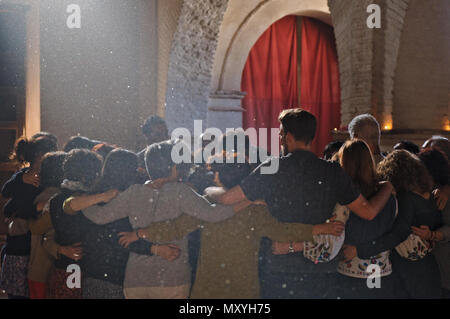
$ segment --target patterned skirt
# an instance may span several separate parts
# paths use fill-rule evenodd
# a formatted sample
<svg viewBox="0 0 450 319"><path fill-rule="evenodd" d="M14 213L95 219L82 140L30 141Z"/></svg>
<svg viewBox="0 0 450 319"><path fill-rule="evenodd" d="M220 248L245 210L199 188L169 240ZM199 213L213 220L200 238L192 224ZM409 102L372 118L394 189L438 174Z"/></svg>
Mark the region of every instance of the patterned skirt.
<svg viewBox="0 0 450 319"><path fill-rule="evenodd" d="M50 275L49 281L47 287L48 287L47 294L47 299L82 299L82 291L81 287L79 288L68 288L67 280L71 273L66 271L67 270L57 268L53 268Z"/></svg>
<svg viewBox="0 0 450 319"><path fill-rule="evenodd" d="M123 287L106 281L92 278L88 278L84 277L82 285L83 289L83 299L124 299L123 291Z"/></svg>
<svg viewBox="0 0 450 319"><path fill-rule="evenodd" d="M0 289L4 290L7 294L12 295L25 297L29 297L29 293L28 280L27 276L28 270L29 256L17 256L5 254L2 266L0 277Z"/></svg>

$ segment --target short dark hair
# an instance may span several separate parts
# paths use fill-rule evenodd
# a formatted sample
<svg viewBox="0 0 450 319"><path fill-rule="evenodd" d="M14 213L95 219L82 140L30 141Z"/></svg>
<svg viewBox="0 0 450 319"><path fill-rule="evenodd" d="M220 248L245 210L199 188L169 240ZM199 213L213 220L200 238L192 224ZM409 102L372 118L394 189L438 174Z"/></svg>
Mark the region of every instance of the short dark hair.
<svg viewBox="0 0 450 319"><path fill-rule="evenodd" d="M64 150L65 152L69 152L74 149L86 149L91 150L93 147L101 142L89 139L89 138L82 136L72 136L66 144L65 143Z"/></svg>
<svg viewBox="0 0 450 319"><path fill-rule="evenodd" d="M67 153L59 151L60 152L51 152L44 155L42 159L40 171L40 186L44 188L53 187L59 187L63 180L64 175L63 168L63 164L66 157Z"/></svg>
<svg viewBox="0 0 450 319"><path fill-rule="evenodd" d="M326 146L323 152L323 159L327 160L331 160L334 154L336 154L340 149L343 146L344 142L340 141L333 141L326 145Z"/></svg>
<svg viewBox="0 0 450 319"><path fill-rule="evenodd" d="M15 144L14 151L11 157L12 160L15 160L21 163L28 163L33 164L34 161L45 154L49 152L53 152L57 150L57 142L51 137L44 135L38 135L40 136L35 136L28 139L26 137L22 137L17 140Z"/></svg>
<svg viewBox="0 0 450 319"><path fill-rule="evenodd" d="M127 150L118 148L113 150L107 155L103 164L101 180L97 186L97 190L101 192L111 189L118 189L119 191L123 191L136 182L138 165L138 158L136 154Z"/></svg>
<svg viewBox="0 0 450 319"><path fill-rule="evenodd" d="M238 153L234 152L223 152L223 154L218 154L208 159L208 169L214 172L218 172L220 181L225 188L229 189L237 185L252 172L252 168L250 164L246 161L243 163L238 163ZM222 157L221 161L214 160L220 157Z"/></svg>
<svg viewBox="0 0 450 319"><path fill-rule="evenodd" d="M393 147L394 150L398 150L403 149L408 151L414 154L418 154L420 151L420 150L419 146L412 142L407 140L402 140Z"/></svg>
<svg viewBox="0 0 450 319"><path fill-rule="evenodd" d="M420 159L425 165L433 179L435 185L440 186L444 186L449 184L449 179L450 175L449 164L448 160L445 154L439 150L434 148L426 148L421 151L418 155Z"/></svg>
<svg viewBox="0 0 450 319"><path fill-rule="evenodd" d="M73 181L77 181L83 183L87 187L92 187L100 174L102 166L102 160L101 156L94 152L86 149L74 149L68 153L64 162L63 166L64 174L64 178Z"/></svg>
<svg viewBox="0 0 450 319"><path fill-rule="evenodd" d="M294 109L287 109L281 112L278 119L280 123L281 123L286 134L291 133L296 141L304 141L307 145L314 139L316 131L317 121L314 115L307 111L298 108Z"/></svg>
<svg viewBox="0 0 450 319"><path fill-rule="evenodd" d="M163 125L167 128L166 121L165 123L164 119L159 116L155 115L154 115L147 118L142 127L142 131L144 135L148 136L149 134L156 126Z"/></svg>
<svg viewBox="0 0 450 319"><path fill-rule="evenodd" d="M58 141L58 140L56 136L54 134L47 132L38 132L32 136L32 139L35 139L41 137L46 137L53 141L56 146Z"/></svg>
<svg viewBox="0 0 450 319"><path fill-rule="evenodd" d="M183 163L177 164L173 161L171 156L173 147L178 144L184 142L180 140L169 140L158 143L155 143L147 147L145 154L145 163L148 174L152 180L169 177L171 174L172 167L176 165L180 178L186 177L192 164L187 163Z"/></svg>
<svg viewBox="0 0 450 319"><path fill-rule="evenodd" d="M433 136L425 142L422 147L422 148L426 148L430 147L438 149L441 151L450 159L450 141L446 138L442 136Z"/></svg>

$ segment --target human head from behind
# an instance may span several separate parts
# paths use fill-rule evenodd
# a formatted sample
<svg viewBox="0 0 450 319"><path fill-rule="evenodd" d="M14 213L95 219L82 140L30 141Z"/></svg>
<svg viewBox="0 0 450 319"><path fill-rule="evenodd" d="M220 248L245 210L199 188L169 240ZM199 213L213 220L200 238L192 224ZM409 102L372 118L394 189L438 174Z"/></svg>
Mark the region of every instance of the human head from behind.
<svg viewBox="0 0 450 319"><path fill-rule="evenodd" d="M251 173L252 167L247 160L243 163L240 163L238 153L234 152L228 152L224 151L223 154L218 154L208 159L208 169L216 174L214 179L216 186L223 187L226 189L230 189L240 184L241 181Z"/></svg>
<svg viewBox="0 0 450 319"><path fill-rule="evenodd" d="M41 159L43 155L49 152L53 152L57 150L57 141L53 137L45 135L38 135L29 139L22 137L17 140L15 144L14 151L11 157L11 159L16 161L23 165L29 164L32 170L38 172L40 167Z"/></svg>
<svg viewBox="0 0 450 319"><path fill-rule="evenodd" d="M40 173L40 183L42 188L56 187L59 188L63 180L64 175L63 168L63 164L66 157L67 153L59 151L60 152L51 152L47 153L42 157Z"/></svg>
<svg viewBox="0 0 450 319"><path fill-rule="evenodd" d="M89 139L89 138L82 136L72 136L66 144L65 143L64 150L65 152L69 152L74 149L85 149L92 150L92 148L101 142Z"/></svg>
<svg viewBox="0 0 450 319"><path fill-rule="evenodd" d="M339 162L344 171L351 177L353 181L359 188L364 197L369 198L377 191L378 177L374 160L368 145L362 140L358 139L354 139L345 142L338 152L337 155Z"/></svg>
<svg viewBox="0 0 450 319"><path fill-rule="evenodd" d="M396 144L393 148L394 150L398 150L403 149L408 151L412 153L417 155L420 151L420 150L419 146L412 142L411 141L403 140Z"/></svg>
<svg viewBox="0 0 450 319"><path fill-rule="evenodd" d="M332 160L333 156L338 152L344 143L345 142L339 141L333 141L326 145L326 146L323 153L323 159L326 160Z"/></svg>
<svg viewBox="0 0 450 319"><path fill-rule="evenodd" d="M234 153L239 155L239 161L249 161L253 164L252 167L256 168L261 162L260 155L257 147L254 147L250 142L250 137L242 130L236 130L227 132L220 137L218 142L222 144L222 150L230 154ZM219 154L220 157L224 154Z"/></svg>
<svg viewBox="0 0 450 319"><path fill-rule="evenodd" d="M47 132L38 132L32 136L32 139L35 139L40 137L44 137L48 138L53 141L56 146L58 141L57 138L54 134Z"/></svg>
<svg viewBox="0 0 450 319"><path fill-rule="evenodd" d="M433 136L433 137L429 139L423 144L422 148L428 148L430 147L435 148L439 150L446 155L449 160L450 158L450 141L446 138L442 136Z"/></svg>
<svg viewBox="0 0 450 319"><path fill-rule="evenodd" d="M381 178L384 180L390 181L393 185L397 193L411 191L422 195L429 194L432 189L432 179L425 166L417 156L405 150L395 150L389 154L384 160L379 163L377 171Z"/></svg>
<svg viewBox="0 0 450 319"><path fill-rule="evenodd" d="M171 182L179 180L183 180L187 177L191 167L191 164L187 163L182 163L176 164L172 158L172 151L175 145L181 148L184 144L184 142L180 140L169 140L158 143L154 143L148 147L145 153L145 163L148 174L152 181L160 180L159 182L163 184L167 182ZM183 148L187 150L187 147Z"/></svg>
<svg viewBox="0 0 450 319"><path fill-rule="evenodd" d="M348 129L351 140L356 138L364 140L367 144L372 152L373 155L377 155L381 154L380 145L380 139L381 133L379 124L377 120L372 115L368 114L364 114L356 116L352 119L348 126Z"/></svg>
<svg viewBox="0 0 450 319"><path fill-rule="evenodd" d="M287 109L281 112L278 119L280 123L280 134L282 154L285 155L296 150L311 150L311 144L315 136L317 123L315 116L307 111L297 108L295 109Z"/></svg>
<svg viewBox="0 0 450 319"><path fill-rule="evenodd" d="M118 148L111 151L106 157L103 164L101 178L96 188L98 192L103 192L112 189L116 189L120 191L123 191L136 182L138 165L138 158L136 154L127 150Z"/></svg>
<svg viewBox="0 0 450 319"><path fill-rule="evenodd" d="M169 140L168 128L165 121L160 117L155 115L149 117L145 122L142 127L142 132L146 137L147 141L147 145L150 145L164 141Z"/></svg>
<svg viewBox="0 0 450 319"><path fill-rule="evenodd" d="M92 151L84 149L75 149L67 153L63 166L64 176L63 186L72 190L82 191L86 192L91 191L100 174L102 166L102 160L101 156Z"/></svg>
<svg viewBox="0 0 450 319"><path fill-rule="evenodd" d="M444 153L437 149L431 148L422 149L418 156L424 164L428 170L432 178L434 183L434 187L438 188L449 184L450 171L449 167L449 163Z"/></svg>

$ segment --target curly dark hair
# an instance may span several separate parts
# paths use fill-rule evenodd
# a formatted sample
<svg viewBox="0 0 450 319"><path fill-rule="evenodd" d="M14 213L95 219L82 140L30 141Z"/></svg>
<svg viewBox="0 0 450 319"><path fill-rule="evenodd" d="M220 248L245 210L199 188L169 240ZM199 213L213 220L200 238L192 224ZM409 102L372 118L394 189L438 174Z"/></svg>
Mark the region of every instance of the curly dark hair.
<svg viewBox="0 0 450 319"><path fill-rule="evenodd" d="M44 155L49 152L53 152L57 150L57 143L53 136L41 135L36 134L29 139L25 137L21 137L16 141L14 149L13 154L11 154L10 159L18 162L23 164L26 163L32 164L38 159Z"/></svg>
<svg viewBox="0 0 450 319"><path fill-rule="evenodd" d="M378 173L382 178L382 179L390 181L393 185L397 192L403 192L412 191L422 193L420 194L431 192L433 184L432 179L425 166L417 156L405 150L395 150L388 155L378 166Z"/></svg>
<svg viewBox="0 0 450 319"><path fill-rule="evenodd" d="M442 152L437 149L433 148L426 148L421 151L418 155L420 159L425 165L433 179L435 185L439 187L440 186L444 186L449 184L450 170L448 161L446 155Z"/></svg>
<svg viewBox="0 0 450 319"><path fill-rule="evenodd" d="M45 188L50 187L59 187L63 180L64 175L63 166L67 153L63 152L51 152L45 154L42 158L41 166L40 171L40 181L41 187Z"/></svg>
<svg viewBox="0 0 450 319"><path fill-rule="evenodd" d="M99 176L102 168L102 160L101 156L94 152L90 151L86 149L74 149L67 154L65 160L63 164L64 178L73 181L77 181L81 182L88 187L92 187Z"/></svg>

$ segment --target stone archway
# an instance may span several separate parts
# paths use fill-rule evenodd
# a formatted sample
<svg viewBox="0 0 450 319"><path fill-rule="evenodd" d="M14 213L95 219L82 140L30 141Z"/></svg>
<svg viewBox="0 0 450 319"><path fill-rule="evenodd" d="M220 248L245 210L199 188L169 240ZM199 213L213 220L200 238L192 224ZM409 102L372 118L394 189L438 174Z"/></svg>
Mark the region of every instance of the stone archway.
<svg viewBox="0 0 450 319"><path fill-rule="evenodd" d="M295 0L255 0L246 2L245 7L236 1L231 0L228 5L221 28L211 80L211 92L208 104L208 115L207 119L208 125L221 128L223 131L226 127L238 127L242 125L242 115L241 100L245 94L240 91L242 72L251 49L258 39L273 23L287 15L301 15L314 17L331 25L331 18L326 1L308 0L301 1Z"/></svg>
<svg viewBox="0 0 450 319"><path fill-rule="evenodd" d="M185 127L193 131L193 119L206 120L207 125L225 129L224 125L231 127L241 127L241 100L244 95L240 92L241 76L248 55L252 47L259 37L272 23L289 14L305 15L317 18L330 24L331 20L326 0L248 0L244 2L237 0L223 0L203 1L185 0L183 6L170 56L168 81L166 97L166 119L170 130L179 127Z"/></svg>
<svg viewBox="0 0 450 319"><path fill-rule="evenodd" d="M345 127L354 115L364 113L373 113L384 127L392 128L393 92L398 53L405 15L410 0L387 1L362 0L248 0L244 2L239 0L217 0L205 1L185 0L183 6L174 40L170 57L166 97L166 119L170 129L177 127L186 127L192 130L194 119L204 120L208 126L222 127L237 127L241 125L241 100L244 95L240 90L241 75L248 53L258 38L272 23L286 15L293 14L315 17L330 24L332 19L335 32L340 72L341 94L341 126ZM367 15L367 5L378 2L382 10L382 29L369 29L366 24Z"/></svg>

